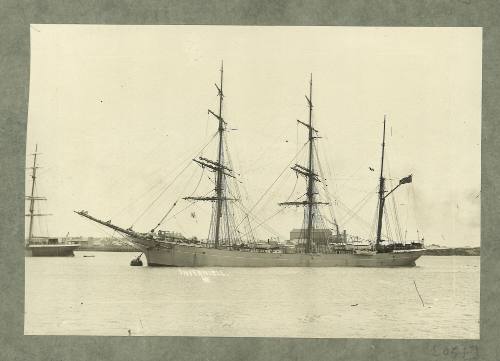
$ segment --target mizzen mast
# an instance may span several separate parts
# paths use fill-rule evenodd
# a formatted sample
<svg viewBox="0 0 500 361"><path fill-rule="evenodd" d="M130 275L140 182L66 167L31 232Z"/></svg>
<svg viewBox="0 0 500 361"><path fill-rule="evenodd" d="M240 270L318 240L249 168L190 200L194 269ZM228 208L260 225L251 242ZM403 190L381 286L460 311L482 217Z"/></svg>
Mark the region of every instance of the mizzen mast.
<svg viewBox="0 0 500 361"><path fill-rule="evenodd" d="M383 212L385 199L384 195L385 191L385 179L383 175L384 164L385 142L386 117L384 114L383 131L382 149L381 158L381 164L379 182L379 193L378 191L379 196L378 219L377 228L376 245L376 249L378 249L381 241L381 237L383 216Z"/></svg>
<svg viewBox="0 0 500 361"><path fill-rule="evenodd" d="M385 187L385 180L383 172L384 170L385 141L386 120L386 116L384 115L383 131L382 148L381 161L381 165L379 182L379 186L378 217L377 227L376 244L376 250L381 251L385 248L380 245L382 240L381 238L383 223L383 218L385 201L387 197L391 194L400 186L408 183L412 183L412 174L409 175L399 180L398 184L394 188L388 192L386 192Z"/></svg>

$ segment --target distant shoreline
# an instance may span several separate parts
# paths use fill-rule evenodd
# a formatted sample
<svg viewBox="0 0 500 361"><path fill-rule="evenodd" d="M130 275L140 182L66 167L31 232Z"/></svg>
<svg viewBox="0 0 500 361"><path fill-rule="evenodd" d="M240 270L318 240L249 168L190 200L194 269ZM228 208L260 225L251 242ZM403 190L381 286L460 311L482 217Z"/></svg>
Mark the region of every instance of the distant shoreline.
<svg viewBox="0 0 500 361"><path fill-rule="evenodd" d="M474 247L466 248L460 247L462 248L438 248L426 249L424 255L435 256L480 256L480 247Z"/></svg>
<svg viewBox="0 0 500 361"><path fill-rule="evenodd" d="M132 247L128 247L116 246L111 247L107 246L109 247L80 247L75 250L75 251L79 251L106 252L141 252L141 251Z"/></svg>

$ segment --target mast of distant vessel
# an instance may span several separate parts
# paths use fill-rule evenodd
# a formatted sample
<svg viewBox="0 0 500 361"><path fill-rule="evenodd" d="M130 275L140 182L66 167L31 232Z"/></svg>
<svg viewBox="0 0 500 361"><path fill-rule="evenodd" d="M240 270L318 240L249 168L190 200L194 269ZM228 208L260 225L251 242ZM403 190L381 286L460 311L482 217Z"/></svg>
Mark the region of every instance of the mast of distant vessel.
<svg viewBox="0 0 500 361"><path fill-rule="evenodd" d="M44 197L35 196L35 192L36 174L38 168L37 163L37 144L35 148L35 153L32 154L34 157L32 170L31 179L32 177L31 192L30 196L26 196L25 198L30 201L29 212L26 216L28 216L30 220L29 222L28 239L28 243L32 241L33 235L33 222L35 216L44 216L49 214L43 214L39 213L35 214L35 200L46 200L46 198Z"/></svg>
<svg viewBox="0 0 500 361"><path fill-rule="evenodd" d="M37 168L36 164L37 158L37 144L35 148L35 149L33 165L32 170L32 176L31 174L32 181L31 194L28 198L30 201L29 215L30 219L29 225L28 242L30 242L32 238L33 227L34 213L34 203L35 199L34 196L36 177L36 172Z"/></svg>

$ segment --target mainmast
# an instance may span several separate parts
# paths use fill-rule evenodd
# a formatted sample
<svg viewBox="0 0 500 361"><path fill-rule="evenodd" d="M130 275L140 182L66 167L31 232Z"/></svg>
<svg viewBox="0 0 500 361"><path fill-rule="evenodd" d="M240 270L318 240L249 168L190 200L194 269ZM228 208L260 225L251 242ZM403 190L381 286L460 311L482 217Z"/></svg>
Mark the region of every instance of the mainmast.
<svg viewBox="0 0 500 361"><path fill-rule="evenodd" d="M315 178L314 177L314 159L313 155L314 149L314 140L312 122L312 111L313 107L312 100L312 75L311 73L310 81L309 98L306 97L308 103L309 111L309 128L308 136L309 144L309 154L308 165L309 173L307 179L307 196L308 222L307 229L306 250L305 248L306 253L309 253L311 249L312 238L313 220L314 185Z"/></svg>
<svg viewBox="0 0 500 361"><path fill-rule="evenodd" d="M300 205L305 206L305 217L307 222L306 237L305 252L309 254L312 250L312 247L314 224L313 225L315 207L320 204L329 204L324 202L317 202L314 197L317 193L315 183L321 181L318 175L314 170L314 142L317 136L318 131L313 127L312 120L312 112L313 108L312 97L312 75L311 73L309 92L309 96L305 96L307 101L309 113L309 119L308 124L297 119L297 122L308 128L308 141L309 145L308 154L308 164L307 168L296 163L291 169L305 177L307 181L306 201L300 202L288 202L280 203L280 205Z"/></svg>
<svg viewBox="0 0 500 361"><path fill-rule="evenodd" d="M215 201L215 223L214 242L215 248L219 247L221 239L221 227L222 209L225 202L230 199L226 197L225 190L225 186L226 176L233 177L232 170L224 165L224 135L226 123L223 117L223 100L224 96L223 89L223 63L222 61L220 72L220 85L214 84L218 91L219 105L218 114L209 109L208 113L218 119L218 147L217 160L213 161L202 157L193 160L203 168L207 168L215 173L215 196L211 197L185 197L184 199L208 201Z"/></svg>

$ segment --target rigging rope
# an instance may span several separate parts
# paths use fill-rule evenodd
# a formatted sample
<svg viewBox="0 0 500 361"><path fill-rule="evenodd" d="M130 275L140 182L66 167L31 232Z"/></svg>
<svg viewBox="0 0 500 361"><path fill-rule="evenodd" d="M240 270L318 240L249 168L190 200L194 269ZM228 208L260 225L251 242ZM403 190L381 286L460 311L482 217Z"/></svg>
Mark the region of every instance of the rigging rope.
<svg viewBox="0 0 500 361"><path fill-rule="evenodd" d="M395 231L398 238L398 239L402 241L403 239L401 230L397 208L396 201L394 194L392 194L391 197L393 212L394 216L393 216L396 227Z"/></svg>
<svg viewBox="0 0 500 361"><path fill-rule="evenodd" d="M190 164L187 164L179 174L173 179L171 183L166 186L156 197L133 222L131 226L132 227L147 213L160 198L174 183L181 174L188 168ZM191 179L192 178L188 179L191 180Z"/></svg>
<svg viewBox="0 0 500 361"><path fill-rule="evenodd" d="M278 176L265 191L254 205L250 208L249 213L253 211L255 208L261 201L269 191L279 179L285 172L293 161L295 160L305 147L308 143L307 141L302 147L295 155L286 166Z"/></svg>
<svg viewBox="0 0 500 361"><path fill-rule="evenodd" d="M274 214L267 218L255 227L256 228L260 227L261 225L274 217L278 214L282 212L286 209L286 207L282 207L276 212ZM295 201L299 199L305 195L306 194L302 194L302 195L296 198ZM243 235L246 236L246 235L247 234Z"/></svg>
<svg viewBox="0 0 500 361"><path fill-rule="evenodd" d="M392 228L389 221L389 217L387 212L387 208L385 206L383 210L383 211L386 222L385 222L387 237L389 241L394 242L393 234L392 232Z"/></svg>
<svg viewBox="0 0 500 361"><path fill-rule="evenodd" d="M178 198L173 204L171 207L159 222L152 230L153 233L160 225L161 225L168 215L169 215L176 205L178 201Z"/></svg>
<svg viewBox="0 0 500 361"><path fill-rule="evenodd" d="M189 162L174 178L158 195L146 208L133 223L131 227L133 227L135 223L137 223L146 213L158 200L175 182L184 172L191 164L192 166L192 162ZM201 150L196 153L196 155L200 154L211 142L215 137L217 134L216 132L212 137L201 149Z"/></svg>
<svg viewBox="0 0 500 361"><path fill-rule="evenodd" d="M197 202L194 201L190 201L188 205L175 214L166 220L168 221L174 218L178 215L186 210L192 206ZM201 197L204 197L211 193L213 191L211 190L204 195Z"/></svg>
<svg viewBox="0 0 500 361"><path fill-rule="evenodd" d="M328 209L334 225L338 226L337 220L335 214L333 207L332 200L330 196L329 192L326 191L328 186L328 184L326 184L326 178L324 177L324 173L322 167L321 161L320 161L318 149L317 150L316 145L314 145L315 149L316 152L315 152L319 169L320 176L323 178L323 182L321 182L321 185L325 191L326 196L328 205ZM335 230L338 231L338 228ZM327 165L328 167L328 163L327 161Z"/></svg>
<svg viewBox="0 0 500 361"><path fill-rule="evenodd" d="M410 196L410 187L407 187L407 192L406 211L405 228L405 233L404 238L405 244L407 239L408 221L409 214Z"/></svg>
<svg viewBox="0 0 500 361"><path fill-rule="evenodd" d="M242 241L239 236L240 232L238 226L246 220L248 221L245 228L251 232L251 238L254 239L252 227L249 222L248 215L244 215L238 225L236 225L236 218L237 216L234 209L233 204L235 204L244 208L238 182L244 184L236 179L229 179L225 176L226 186L224 189L227 199L227 192L229 192L230 196L236 200L234 203L225 202L225 210L227 231L230 239ZM225 133L224 138L225 151L224 155L228 165L233 171L233 173L237 173L234 166L229 149L229 142ZM232 192L232 188L234 188L234 193ZM243 210L242 214L246 214ZM246 192L244 185L243 187Z"/></svg>
<svg viewBox="0 0 500 361"><path fill-rule="evenodd" d="M365 227L369 227L368 222L361 218L358 213L359 213L364 206L368 203L374 195L374 192L370 192L354 206L353 209L347 209L347 217L349 218L341 220L341 224L345 225L349 222L355 217L358 221L362 222Z"/></svg>
<svg viewBox="0 0 500 361"><path fill-rule="evenodd" d="M421 221L418 216L419 212L419 206L417 202L417 196L415 191L415 187L411 186L411 192L413 197L414 209L414 216L417 229L417 233L418 233L418 229L422 229L421 228L420 226L422 225ZM421 241L420 236L418 236L418 241Z"/></svg>
<svg viewBox="0 0 500 361"><path fill-rule="evenodd" d="M163 182L160 178L160 180L147 189L146 191L142 193L131 201L117 213L116 213L111 217L113 218L121 214L127 209L131 207L133 205L140 199L144 196L149 193L155 188L163 183ZM194 155L200 155L206 147L210 144L217 134L218 133L214 133L213 135L203 147ZM193 156L189 155L189 157L184 159L175 167L173 171L177 170L177 169L189 159L190 160ZM181 171L176 177L181 175L182 173ZM176 180L174 178L174 180L172 183ZM189 162L188 165L190 164Z"/></svg>
<svg viewBox="0 0 500 361"><path fill-rule="evenodd" d="M192 197L196 192L202 180L205 170L204 166L202 169L202 172L199 179L197 184L195 188L191 194L190 193L189 197Z"/></svg>
<svg viewBox="0 0 500 361"><path fill-rule="evenodd" d="M398 238L399 240L403 240L398 213L397 206L396 204L397 200L395 196L395 193L392 193L391 196L390 200L392 204L392 220L394 223L394 239ZM390 157L388 153L387 160L387 168L389 176L389 182L391 189L394 189L393 179L392 177L390 164Z"/></svg>
<svg viewBox="0 0 500 361"><path fill-rule="evenodd" d="M247 210L242 203L240 203L236 202L235 204L239 207L246 217L251 217L258 222L261 222L261 219ZM280 236L279 232L274 229L269 225L262 223L264 228L265 228L276 236ZM244 231L246 232L245 234L251 233L253 239L254 239L253 234L253 230L254 230L251 226L250 228L250 232L248 231ZM234 227L237 229L238 225ZM231 194L231 196L233 196L234 197L235 196ZM291 197L292 193L289 198L287 200Z"/></svg>
<svg viewBox="0 0 500 361"><path fill-rule="evenodd" d="M128 163L129 168L134 169L138 168L147 162L146 159L148 159L152 153L164 143L165 143L165 139L162 139L152 146L147 152L143 153L145 155L140 157L137 161L132 163L133 164ZM126 177L117 177L112 180L112 182L106 186L110 189L117 189L126 179ZM152 170L146 176L146 178L150 177L150 176L158 171L158 170L164 168L161 166Z"/></svg>
<svg viewBox="0 0 500 361"><path fill-rule="evenodd" d="M350 217L351 218L356 217L363 225L369 229L370 228L370 224L365 220L360 217L357 213L361 210L362 206L368 202L369 198L375 194L374 190L373 190L369 192L352 208L354 209L359 208L356 212L354 211L344 203L337 197L334 197L339 204L340 206L344 208L347 214L346 216ZM340 222L341 224L345 224L345 223L342 219ZM328 192L327 188L325 191Z"/></svg>
<svg viewBox="0 0 500 361"><path fill-rule="evenodd" d="M376 239L376 233L378 222L378 209L379 205L377 203L377 207L375 207L374 213L372 219L372 223L369 235L369 239L374 240Z"/></svg>

